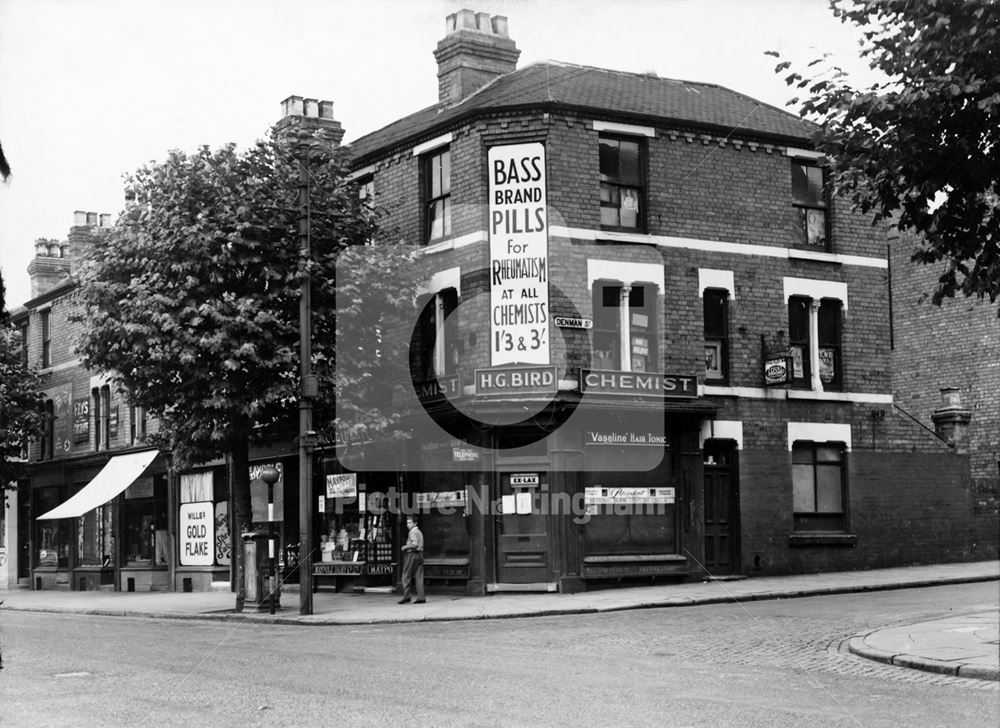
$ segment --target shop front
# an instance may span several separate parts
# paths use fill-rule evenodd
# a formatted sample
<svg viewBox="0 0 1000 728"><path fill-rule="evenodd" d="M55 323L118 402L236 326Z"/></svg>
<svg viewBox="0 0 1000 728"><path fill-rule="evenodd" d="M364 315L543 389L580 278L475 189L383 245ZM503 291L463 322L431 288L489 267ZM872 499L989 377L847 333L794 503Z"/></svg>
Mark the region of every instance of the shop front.
<svg viewBox="0 0 1000 728"><path fill-rule="evenodd" d="M32 569L33 589L152 591L169 589L169 543L167 516L167 478L163 462L154 449L116 455L100 464L77 463L66 467L39 472L33 475L31 485L31 512L38 515L33 522L34 563Z"/></svg>

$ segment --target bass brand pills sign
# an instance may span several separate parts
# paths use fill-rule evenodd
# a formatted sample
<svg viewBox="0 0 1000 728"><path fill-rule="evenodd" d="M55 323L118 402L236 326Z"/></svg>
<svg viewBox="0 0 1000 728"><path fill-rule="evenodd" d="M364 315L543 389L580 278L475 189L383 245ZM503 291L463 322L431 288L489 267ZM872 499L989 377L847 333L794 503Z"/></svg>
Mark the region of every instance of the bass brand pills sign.
<svg viewBox="0 0 1000 728"><path fill-rule="evenodd" d="M491 147L488 153L489 175L489 197L491 366L514 363L549 364L549 313L547 239L547 213L544 145L539 143Z"/></svg>

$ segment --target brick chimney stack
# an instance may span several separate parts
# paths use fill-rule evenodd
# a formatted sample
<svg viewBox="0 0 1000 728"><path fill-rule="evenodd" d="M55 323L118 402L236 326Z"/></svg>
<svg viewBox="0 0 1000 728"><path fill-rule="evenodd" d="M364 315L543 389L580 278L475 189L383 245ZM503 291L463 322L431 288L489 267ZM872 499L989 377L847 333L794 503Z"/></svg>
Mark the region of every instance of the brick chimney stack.
<svg viewBox="0 0 1000 728"><path fill-rule="evenodd" d="M281 136L285 136L295 133L299 128L308 132L320 132L321 137L334 146L339 146L345 132L340 123L333 118L333 101L311 99L293 95L288 97L281 102L282 116L276 124L276 129Z"/></svg>
<svg viewBox="0 0 1000 728"><path fill-rule="evenodd" d="M29 264L27 268L31 284L31 297L36 298L63 283L75 272L86 255L94 236L106 234L111 226L111 215L92 212L76 211L74 215L74 223L70 230L67 241L62 241L40 238L35 241L35 257Z"/></svg>
<svg viewBox="0 0 1000 728"><path fill-rule="evenodd" d="M439 103L445 105L457 103L495 78L514 71L520 54L514 41L509 38L507 18L503 16L491 16L487 13L476 13L471 10L464 9L446 17L446 36L439 42L434 54L438 67L439 91Z"/></svg>

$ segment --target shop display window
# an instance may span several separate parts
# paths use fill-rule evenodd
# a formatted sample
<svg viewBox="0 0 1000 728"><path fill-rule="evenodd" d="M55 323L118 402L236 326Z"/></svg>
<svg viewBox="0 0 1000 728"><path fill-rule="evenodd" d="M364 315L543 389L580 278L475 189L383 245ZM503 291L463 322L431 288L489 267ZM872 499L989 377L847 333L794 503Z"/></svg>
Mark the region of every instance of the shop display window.
<svg viewBox="0 0 1000 728"><path fill-rule="evenodd" d="M77 533L78 539L77 564L81 566L97 566L108 567L113 565L114 551L114 507L110 504L105 504L94 509L79 517Z"/></svg>
<svg viewBox="0 0 1000 728"><path fill-rule="evenodd" d="M585 460L594 464L585 468L583 483L587 521L582 527L585 556L598 555L631 555L676 553L677 546L675 496L671 475L670 452L665 452L661 464L651 471L616 470L611 467L616 459L628 459L629 451L637 448L591 447L585 455ZM604 461L596 468L598 459Z"/></svg>
<svg viewBox="0 0 1000 728"><path fill-rule="evenodd" d="M326 492L321 498L320 517L319 553L317 574L328 576L366 577L366 584L391 584L394 572L394 530L396 526L395 510L389 499L389 494L394 488L394 475L381 473L327 472L325 476ZM341 469L331 461L328 465L333 471Z"/></svg>
<svg viewBox="0 0 1000 728"><path fill-rule="evenodd" d="M122 557L126 566L166 566L168 561L167 546L167 518L166 477L158 476L140 478L127 488L124 494L122 540Z"/></svg>
<svg viewBox="0 0 1000 728"><path fill-rule="evenodd" d="M417 492L413 493L412 504L420 529L424 537L424 558L467 558L469 553L469 526L467 518L465 476L464 472L435 472L422 474Z"/></svg>
<svg viewBox="0 0 1000 728"><path fill-rule="evenodd" d="M67 520L63 519L34 521L34 539L37 546L37 566L68 568L71 538L71 532ZM34 514L44 514L61 504L63 500L60 487L37 488L34 492Z"/></svg>

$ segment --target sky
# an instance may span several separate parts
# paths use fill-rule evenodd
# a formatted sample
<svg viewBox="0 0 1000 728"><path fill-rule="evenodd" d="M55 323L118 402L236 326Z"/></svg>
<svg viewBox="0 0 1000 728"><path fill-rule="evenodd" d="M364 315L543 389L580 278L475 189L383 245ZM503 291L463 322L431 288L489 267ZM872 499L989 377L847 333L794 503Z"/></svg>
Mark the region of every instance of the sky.
<svg viewBox="0 0 1000 728"><path fill-rule="evenodd" d="M234 142L242 148L265 136L280 115L280 101L291 94L334 101L334 116L346 128L345 143L437 101L437 76L433 50L445 33L445 16L463 8L508 17L510 35L521 51L518 67L545 59L722 85L783 109L794 93L774 71L777 60L763 53L772 49L802 66L827 52L851 74L863 79L866 69L858 57L857 30L836 20L823 0L384 0L0 0L0 141L14 173L0 188L0 261L10 310L31 298L27 271L37 237L65 240L76 210L117 214L123 206L123 175L178 148L187 151Z"/></svg>

